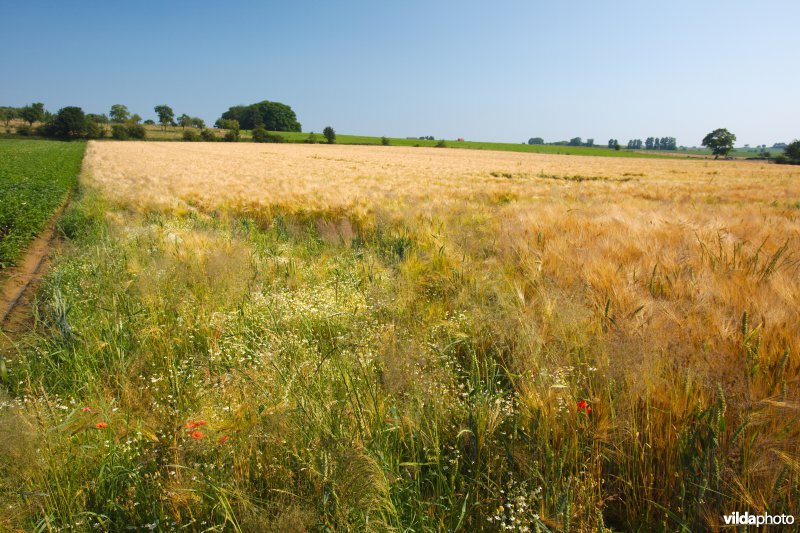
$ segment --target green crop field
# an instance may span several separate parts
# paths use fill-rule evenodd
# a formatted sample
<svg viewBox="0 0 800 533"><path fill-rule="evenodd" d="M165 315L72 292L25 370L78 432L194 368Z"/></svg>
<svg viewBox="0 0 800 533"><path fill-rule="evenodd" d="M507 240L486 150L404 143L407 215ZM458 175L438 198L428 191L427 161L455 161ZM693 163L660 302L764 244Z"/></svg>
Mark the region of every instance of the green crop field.
<svg viewBox="0 0 800 533"><path fill-rule="evenodd" d="M69 190L75 185L85 147L85 142L68 143L51 141L0 139L0 225L0 269L9 266L18 259L27 243L40 232L56 208L61 204Z"/></svg>

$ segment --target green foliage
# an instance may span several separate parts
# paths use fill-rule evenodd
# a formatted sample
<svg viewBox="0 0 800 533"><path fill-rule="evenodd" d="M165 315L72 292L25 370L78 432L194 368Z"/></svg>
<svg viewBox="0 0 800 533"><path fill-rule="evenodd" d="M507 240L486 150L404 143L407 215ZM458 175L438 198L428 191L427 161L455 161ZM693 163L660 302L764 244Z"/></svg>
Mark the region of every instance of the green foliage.
<svg viewBox="0 0 800 533"><path fill-rule="evenodd" d="M317 136L314 132L310 132L308 136L304 141L304 143L311 144L315 144L319 142Z"/></svg>
<svg viewBox="0 0 800 533"><path fill-rule="evenodd" d="M81 107L69 106L60 109L51 123L49 123L46 132L48 136L66 139L73 139L86 137L87 131L87 122L86 117Z"/></svg>
<svg viewBox="0 0 800 533"><path fill-rule="evenodd" d="M114 104L111 108L109 113L109 117L111 122L119 124L125 123L126 121L130 120L131 117L127 106L120 104Z"/></svg>
<svg viewBox="0 0 800 533"><path fill-rule="evenodd" d="M32 127L30 125L25 124L17 126L16 131L17 135L24 136L28 136L32 135L33 131Z"/></svg>
<svg viewBox="0 0 800 533"><path fill-rule="evenodd" d="M8 129L11 121L19 117L19 110L13 107L0 107L0 122L1 120Z"/></svg>
<svg viewBox="0 0 800 533"><path fill-rule="evenodd" d="M74 187L86 143L63 143L54 141L9 139L0 141L0 201L0 268L13 264L29 241L41 231L55 209L64 199L68 191Z"/></svg>
<svg viewBox="0 0 800 533"><path fill-rule="evenodd" d="M736 136L724 128L719 128L706 135L702 141L702 146L708 147L716 157L725 156L733 149L733 145L736 139Z"/></svg>
<svg viewBox="0 0 800 533"><path fill-rule="evenodd" d="M581 137L574 137L576 138L572 138L569 142L569 146L582 146L582 141Z"/></svg>
<svg viewBox="0 0 800 533"><path fill-rule="evenodd" d="M35 122L42 122L45 118L44 103L34 103L21 109L18 115L32 126Z"/></svg>
<svg viewBox="0 0 800 533"><path fill-rule="evenodd" d="M285 142L285 139L279 135L270 133L263 126L259 126L254 128L251 133L253 141L259 143L281 143Z"/></svg>
<svg viewBox="0 0 800 533"><path fill-rule="evenodd" d="M178 117L177 123L181 126L181 128L185 130L186 127L191 125L192 123L192 117L184 113Z"/></svg>
<svg viewBox="0 0 800 533"><path fill-rule="evenodd" d="M444 139L442 139L438 141L435 146L437 148L446 148L447 146L447 145Z"/></svg>
<svg viewBox="0 0 800 533"><path fill-rule="evenodd" d="M543 145L544 143L544 139L540 137L529 138L527 145Z"/></svg>
<svg viewBox="0 0 800 533"><path fill-rule="evenodd" d="M200 133L201 139L205 142L213 142L217 141L217 138L215 134L212 130L208 129L202 129Z"/></svg>
<svg viewBox="0 0 800 533"><path fill-rule="evenodd" d="M795 140L787 145L785 149L783 154L787 161L793 164L800 164L800 140Z"/></svg>
<svg viewBox="0 0 800 533"><path fill-rule="evenodd" d="M126 126L121 124L114 124L112 127L112 138L116 140L126 140L130 138Z"/></svg>
<svg viewBox="0 0 800 533"><path fill-rule="evenodd" d="M104 125L93 120L88 120L87 117L86 130L86 138L91 139L96 139L105 138L107 133L106 129Z"/></svg>
<svg viewBox="0 0 800 533"><path fill-rule="evenodd" d="M387 137L383 136L380 141L382 146L389 146L391 143L389 139Z"/></svg>
<svg viewBox="0 0 800 533"><path fill-rule="evenodd" d="M167 127L173 123L174 119L174 112L170 106L166 105L158 105L153 108L158 117L159 122L164 130L165 132Z"/></svg>
<svg viewBox="0 0 800 533"><path fill-rule="evenodd" d="M187 129L183 131L182 136L183 141L192 142L196 142L201 140L200 134L196 131L192 129Z"/></svg>
<svg viewBox="0 0 800 533"><path fill-rule="evenodd" d="M336 134L334 130L331 126L326 126L323 130L323 135L325 138L328 144L332 144L335 143L336 139Z"/></svg>
<svg viewBox="0 0 800 533"><path fill-rule="evenodd" d="M237 120L243 130L251 130L260 125L269 131L301 132L301 126L290 106L277 102L263 101L247 106L233 106L223 113L220 120Z"/></svg>
<svg viewBox="0 0 800 533"><path fill-rule="evenodd" d="M112 138L119 140L125 140L132 139L141 140L146 138L146 130L143 125L134 122L129 120L126 124L114 124L112 127Z"/></svg>

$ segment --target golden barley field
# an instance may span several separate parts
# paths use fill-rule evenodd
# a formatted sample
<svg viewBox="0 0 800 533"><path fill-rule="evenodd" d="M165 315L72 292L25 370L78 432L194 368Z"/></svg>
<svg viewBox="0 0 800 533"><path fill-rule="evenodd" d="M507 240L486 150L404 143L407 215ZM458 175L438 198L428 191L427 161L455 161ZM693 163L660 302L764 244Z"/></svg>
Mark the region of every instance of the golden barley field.
<svg viewBox="0 0 800 533"><path fill-rule="evenodd" d="M732 385L741 376L736 335L743 311L767 326L763 342L778 357L783 346L796 354L800 338L791 330L800 323L800 285L797 280L800 242L800 168L757 163L584 157L392 147L273 145L190 145L170 143L92 143L85 162L87 181L113 200L136 209L230 209L242 213L266 211L319 213L333 227L340 221L368 223L374 217L398 220L410 228L442 220L443 242L473 256L476 276L487 268L513 271L506 274L524 308L533 286L545 279L579 295L595 309L614 315L620 351L611 363L646 367L662 362L662 356L682 366L694 360L696 369Z"/></svg>
<svg viewBox="0 0 800 533"><path fill-rule="evenodd" d="M37 327L8 362L14 388L0 419L0 449L8 458L0 491L9 501L8 527L144 527L247 531L375 530L668 531L719 530L731 510L797 514L800 489L800 168L752 162L609 158L424 148L226 143L89 142L81 176L81 195L59 224L67 241L41 292ZM2 428L27 427L23 446ZM34 445L47 453L31 457Z"/></svg>

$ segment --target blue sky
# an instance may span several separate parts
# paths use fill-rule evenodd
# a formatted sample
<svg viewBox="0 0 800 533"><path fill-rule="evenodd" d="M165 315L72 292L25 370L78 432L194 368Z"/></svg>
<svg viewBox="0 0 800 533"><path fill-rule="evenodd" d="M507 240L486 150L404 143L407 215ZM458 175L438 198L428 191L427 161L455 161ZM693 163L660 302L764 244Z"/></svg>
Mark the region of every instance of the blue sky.
<svg viewBox="0 0 800 533"><path fill-rule="evenodd" d="M621 140L651 136L676 136L680 145L698 145L707 131L724 126L738 135L737 144L770 144L800 138L800 69L796 68L800 39L800 1L682 1L656 2L538 1L350 1L260 2L152 1L122 2L92 0L68 1L5 1L0 11L5 22L0 38L4 76L0 88L0 105L21 105L40 100L51 110L75 104L91 112L107 112L113 103L122 103L145 118L154 117L153 106L162 103L211 123L231 105L270 100L291 104L306 132L331 125L340 133L397 136L422 136L517 142L539 135L549 142L578 136L604 143L611 137Z"/></svg>

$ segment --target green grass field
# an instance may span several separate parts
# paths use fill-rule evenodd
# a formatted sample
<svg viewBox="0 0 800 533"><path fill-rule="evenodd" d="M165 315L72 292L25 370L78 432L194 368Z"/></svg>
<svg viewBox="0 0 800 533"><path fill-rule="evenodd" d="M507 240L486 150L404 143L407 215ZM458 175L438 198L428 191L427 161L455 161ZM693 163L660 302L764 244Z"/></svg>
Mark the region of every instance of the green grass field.
<svg viewBox="0 0 800 533"><path fill-rule="evenodd" d="M507 151L529 153L623 157L638 157L642 158L665 157L674 157L674 153L664 155L627 150L621 150L617 151L602 147L580 147L549 145L531 145L519 143L509 143L445 140L446 148ZM145 126L147 131L147 140L166 141L178 141L182 139L182 128L168 128L166 132L156 126ZM336 134L336 144L353 145L381 145L382 138L377 136L371 136ZM410 139L406 138L388 138L390 146L435 147L441 141L437 140ZM283 137L288 143L305 143L309 137L310 132L270 132ZM241 130L241 141L248 142L253 139L249 130ZM320 132L314 132L317 142L324 143L325 139ZM219 138L224 134L224 130L212 130L217 133Z"/></svg>
<svg viewBox="0 0 800 533"><path fill-rule="evenodd" d="M54 211L63 201L68 191L75 185L85 147L85 142L68 143L53 141L0 139L0 235L0 269L13 264L20 256L25 247L42 229Z"/></svg>

